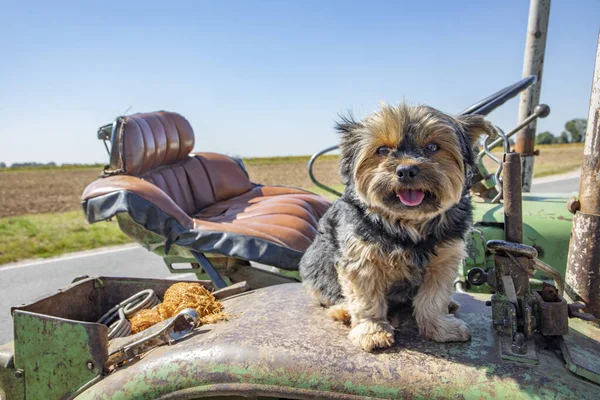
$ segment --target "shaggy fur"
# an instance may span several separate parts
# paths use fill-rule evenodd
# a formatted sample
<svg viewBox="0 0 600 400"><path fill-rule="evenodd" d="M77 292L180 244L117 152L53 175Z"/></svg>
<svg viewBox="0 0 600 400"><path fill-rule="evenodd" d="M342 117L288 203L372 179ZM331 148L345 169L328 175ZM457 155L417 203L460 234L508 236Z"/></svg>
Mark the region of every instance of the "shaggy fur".
<svg viewBox="0 0 600 400"><path fill-rule="evenodd" d="M389 321L390 311L410 303L420 332L426 338L441 342L466 340L471 336L468 326L453 315L458 305L450 300L458 265L465 255L465 237L472 223L472 214L469 187L470 168L474 160L472 145L482 133L495 136L495 128L481 116L453 117L429 107L390 106L382 105L381 110L359 122L351 118L343 118L336 128L341 134L340 173L346 185L344 194L321 219L316 239L306 252L300 264L300 273L307 290L318 303L329 308L329 315L333 318L351 324L350 341L367 351L391 346L394 342L393 329ZM400 195L410 189L425 195L419 205L407 205ZM408 181L399 179L398 166L416 166L419 173Z"/></svg>

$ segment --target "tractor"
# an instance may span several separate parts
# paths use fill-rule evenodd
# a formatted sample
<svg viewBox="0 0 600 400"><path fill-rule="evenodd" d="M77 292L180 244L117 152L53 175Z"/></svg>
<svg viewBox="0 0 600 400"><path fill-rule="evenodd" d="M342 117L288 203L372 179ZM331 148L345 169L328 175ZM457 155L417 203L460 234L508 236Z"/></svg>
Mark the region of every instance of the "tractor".
<svg viewBox="0 0 600 400"><path fill-rule="evenodd" d="M14 341L0 347L0 392L2 399L190 399L209 398L302 399L419 398L600 399L600 235L600 181L600 51L596 63L579 196L572 200L563 195L535 195L522 192L522 157L510 148L509 138L536 118L548 116L549 106L540 105L518 126L494 141L485 139L472 177L475 221L468 238L468 257L458 268L455 299L462 305L457 315L471 326L472 340L462 343L436 343L423 340L410 316L396 331L396 343L392 348L369 354L351 345L347 339L348 328L329 319L323 310L312 303L303 289L297 270L300 258L315 236L318 220L332 203L328 199L301 189L252 183L241 160L214 153L192 153L195 137L190 123L179 114L163 111L118 117L113 123L100 128L97 136L105 142L110 158L101 178L87 186L82 196L83 211L90 224L114 218L123 232L162 258L172 273L195 273L199 282L219 299L232 318L212 324L198 324L198 313L189 308L134 335L126 326L102 323L104 314L123 310L123 301L151 290L153 295L142 300L150 306L161 300L172 281L118 277L84 277L55 293L28 304L13 307ZM486 115L536 82L530 75L459 113ZM338 190L324 185L314 176L313 165L321 155L336 149L335 145L315 154L309 163L309 173L316 185L336 195ZM487 172L480 158L489 156L499 165L494 173ZM503 145L503 157L498 159L490 149Z"/></svg>

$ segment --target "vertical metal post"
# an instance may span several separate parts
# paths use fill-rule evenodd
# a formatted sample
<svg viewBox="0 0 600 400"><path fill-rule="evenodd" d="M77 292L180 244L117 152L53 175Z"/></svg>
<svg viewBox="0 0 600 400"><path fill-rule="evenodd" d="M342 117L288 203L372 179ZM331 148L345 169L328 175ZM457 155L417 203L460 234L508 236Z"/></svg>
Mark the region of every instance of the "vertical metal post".
<svg viewBox="0 0 600 400"><path fill-rule="evenodd" d="M542 77L550 7L550 0L530 0L530 6L524 60L523 77L533 75L537 76L537 83L521 94L518 119L520 123L532 114L534 109L539 103L541 89ZM530 191L533 172L535 137L537 123L535 119L518 133L515 148L521 155L522 165L522 188L525 193Z"/></svg>
<svg viewBox="0 0 600 400"><path fill-rule="evenodd" d="M505 240L510 242L523 243L522 212L522 197L520 181L521 173L521 161L519 153L505 153L503 167L503 177L504 221L505 227Z"/></svg>
<svg viewBox="0 0 600 400"><path fill-rule="evenodd" d="M586 304L585 311L594 314L596 318L600 318L600 156L600 35L599 33L589 110L579 193L579 211L574 215L566 277L566 290L570 297L576 300L581 300Z"/></svg>

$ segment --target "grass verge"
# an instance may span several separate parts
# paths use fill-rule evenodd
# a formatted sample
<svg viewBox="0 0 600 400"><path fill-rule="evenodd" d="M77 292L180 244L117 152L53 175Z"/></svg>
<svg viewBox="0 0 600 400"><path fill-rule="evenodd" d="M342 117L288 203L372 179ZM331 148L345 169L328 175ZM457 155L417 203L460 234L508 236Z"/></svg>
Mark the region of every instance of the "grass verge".
<svg viewBox="0 0 600 400"><path fill-rule="evenodd" d="M45 258L60 255L71 252L127 243L132 241L120 231L116 221L106 222L90 225L80 212L29 215L16 217L0 218L0 265L11 262L34 258Z"/></svg>
<svg viewBox="0 0 600 400"><path fill-rule="evenodd" d="M537 178L566 173L577 170L581 167L583 156L583 143L568 143L570 144L537 145L535 150L539 150L540 154L534 158L534 170L533 177ZM490 173L496 171L497 165L487 156L483 158L484 164ZM502 159L502 150L497 148L492 151L498 158Z"/></svg>

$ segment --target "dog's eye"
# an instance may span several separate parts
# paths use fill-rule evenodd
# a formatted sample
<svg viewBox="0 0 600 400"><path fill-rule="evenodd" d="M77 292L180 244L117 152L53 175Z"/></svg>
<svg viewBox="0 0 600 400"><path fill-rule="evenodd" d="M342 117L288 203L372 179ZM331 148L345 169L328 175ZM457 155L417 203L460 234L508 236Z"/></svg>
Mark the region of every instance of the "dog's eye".
<svg viewBox="0 0 600 400"><path fill-rule="evenodd" d="M435 152L436 152L439 150L439 146L435 143L430 143L425 146L425 150L432 153Z"/></svg>
<svg viewBox="0 0 600 400"><path fill-rule="evenodd" d="M390 154L390 150L388 147L382 146L377 149L377 155L382 156L386 156Z"/></svg>

